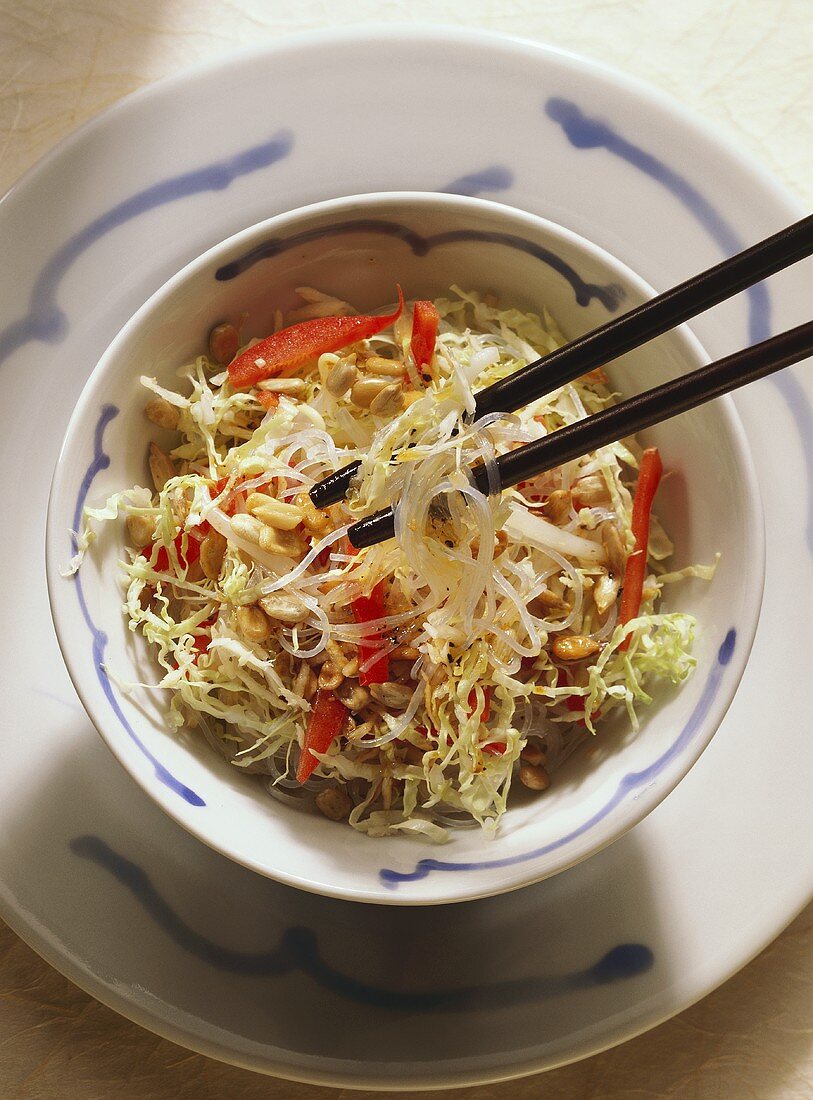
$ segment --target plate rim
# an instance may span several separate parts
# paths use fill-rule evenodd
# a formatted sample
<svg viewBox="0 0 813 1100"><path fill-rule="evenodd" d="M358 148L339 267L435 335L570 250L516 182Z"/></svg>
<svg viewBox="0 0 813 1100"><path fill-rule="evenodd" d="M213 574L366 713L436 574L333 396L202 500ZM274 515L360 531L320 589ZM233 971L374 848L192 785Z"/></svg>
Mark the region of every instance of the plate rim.
<svg viewBox="0 0 813 1100"><path fill-rule="evenodd" d="M389 24L365 23L342 28L323 28L284 34L273 41L256 45L236 47L219 57L199 60L176 72L167 74L134 90L97 112L55 143L0 195L0 209L42 171L47 170L70 146L142 100L147 100L188 81L234 67L242 62L277 53L341 42L381 41L412 42L445 40L449 42L499 47L529 56L534 54L559 59L586 71L599 74L638 97L648 100L680 118L707 140L721 146L728 156L739 162L781 201L803 216L806 211L803 200L781 182L748 150L714 123L670 94L641 78L600 60L561 47L514 34L444 23L411 23L407 21Z"/></svg>
<svg viewBox="0 0 813 1100"><path fill-rule="evenodd" d="M116 993L103 983L100 991L92 986L97 977L80 968L68 954L61 954L48 936L35 936L36 920L31 926L23 925L15 911L12 920L0 911L0 917L23 942L49 965L89 996L120 1016L159 1037L198 1054L238 1068L271 1077L303 1084L361 1091L377 1090L401 1093L416 1091L434 1092L448 1089L497 1084L543 1074L587 1059L624 1044L655 1029L695 1005L719 988L748 965L788 928L810 903L813 897L802 903L777 932L755 949L746 960L735 965L710 987L687 1000L679 1009L659 1014L655 1019L596 1045L589 1044L573 1056L555 1057L543 1067L519 1064L513 1070L483 1076L475 1071L466 1071L464 1075L453 1075L448 1069L445 1076L435 1076L429 1083L422 1078L394 1082L390 1077L350 1075L338 1077L325 1073L296 1073L287 1065L271 1065L268 1058L261 1062L238 1056L236 1052L227 1046L218 1047L214 1040L206 1040L166 1018L157 1023L141 1006ZM0 890L0 908L5 909L5 898ZM351 1065L360 1064L349 1059Z"/></svg>

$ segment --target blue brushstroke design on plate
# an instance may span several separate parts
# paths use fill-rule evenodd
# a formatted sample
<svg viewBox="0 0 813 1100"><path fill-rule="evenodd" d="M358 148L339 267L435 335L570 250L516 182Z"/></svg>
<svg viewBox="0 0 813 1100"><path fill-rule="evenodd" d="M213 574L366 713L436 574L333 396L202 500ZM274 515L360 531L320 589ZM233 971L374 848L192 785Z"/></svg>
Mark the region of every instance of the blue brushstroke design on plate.
<svg viewBox="0 0 813 1100"><path fill-rule="evenodd" d="M62 279L79 257L101 238L118 227L156 208L203 192L225 190L239 177L267 168L288 156L293 147L293 133L282 129L268 141L243 150L232 157L213 162L198 169L162 180L132 195L99 216L70 238L54 253L42 269L34 285L27 314L0 331L0 364L19 348L32 341L57 343L63 339L69 328L68 319L57 303L57 295Z"/></svg>
<svg viewBox="0 0 813 1100"><path fill-rule="evenodd" d="M719 688L725 667L729 664L736 645L736 631L731 627L719 647L715 662L696 705L676 740L648 768L626 774L619 782L615 791L605 804L588 819L569 833L543 846L524 853L500 859L451 862L428 858L419 860L412 871L404 872L388 869L379 870L380 881L390 889L396 889L399 884L423 879L433 872L461 872L514 866L545 855L564 846L586 833L604 818L635 790L646 788L660 773L689 743L705 718Z"/></svg>
<svg viewBox="0 0 813 1100"><path fill-rule="evenodd" d="M554 252L514 234L472 229L453 230L432 235L425 235L399 222L372 218L367 219L354 219L326 226L321 226L285 237L272 237L217 269L214 277L219 281L228 281L237 277L262 260L284 254L305 244L330 237L356 233L379 234L401 240L418 257L425 257L434 249L460 241L474 241L511 248L532 256L549 266L569 282L578 305L587 306L595 298L610 312L616 311L626 295L621 285L613 283L603 285L586 282L572 266Z"/></svg>
<svg viewBox="0 0 813 1100"><path fill-rule="evenodd" d="M486 192L500 191L510 189L514 181L514 172L505 166L496 164L464 175L455 179L441 189L442 193L454 194L471 197L476 197Z"/></svg>
<svg viewBox="0 0 813 1100"><path fill-rule="evenodd" d="M561 97L552 97L546 101L544 109L549 118L561 126L570 143L577 149L603 148L661 184L683 204L728 256L743 250L746 244L716 207L684 176L655 156L623 137L607 123L587 116L575 102ZM813 410L801 384L790 371L784 371L766 380L778 389L796 423L800 436L808 470L806 535L809 549L813 552ZM748 334L750 343L757 343L771 336L770 298L765 282L746 289L749 306Z"/></svg>
<svg viewBox="0 0 813 1100"><path fill-rule="evenodd" d="M655 960L652 950L644 944L633 942L616 944L588 968L563 975L531 976L485 984L423 990L398 990L367 983L333 966L322 957L316 935L312 929L300 926L289 927L282 934L277 946L268 951L246 952L223 946L197 932L181 918L156 888L144 868L114 851L100 836L84 835L73 839L68 846L75 856L95 863L115 877L138 901L142 907L175 944L194 957L215 968L235 975L261 978L278 977L298 972L310 977L321 988L357 1003L373 1007L401 1011L461 1011L526 1003L633 978L651 969Z"/></svg>
<svg viewBox="0 0 813 1100"><path fill-rule="evenodd" d="M171 774L149 750L137 735L122 711L109 678L104 668L104 653L109 638L94 622L87 605L82 583L81 570L72 576L83 617L91 635L93 665L104 694L121 725L131 739L153 766L157 778L191 805L198 807L204 806L205 802L198 794ZM79 532L83 525L83 511L87 497L95 477L111 463L103 447L104 434L108 424L119 414L119 409L111 404L106 404L101 411L95 428L93 457L82 479L76 501L73 520L73 532ZM78 552L77 538L74 533L71 537L72 555Z"/></svg>

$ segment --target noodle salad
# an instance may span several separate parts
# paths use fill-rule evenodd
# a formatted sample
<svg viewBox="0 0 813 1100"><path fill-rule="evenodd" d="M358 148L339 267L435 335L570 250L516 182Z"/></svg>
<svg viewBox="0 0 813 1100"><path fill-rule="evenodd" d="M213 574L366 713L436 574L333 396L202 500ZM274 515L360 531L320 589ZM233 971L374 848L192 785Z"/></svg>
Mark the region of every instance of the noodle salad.
<svg viewBox="0 0 813 1100"><path fill-rule="evenodd" d="M72 573L95 538L94 521L124 518L127 535L124 611L131 631L142 634L162 671L159 686L169 691L168 724L196 731L237 768L259 775L272 796L316 809L374 837L406 832L442 842L452 827L475 825L494 833L514 782L542 793L558 767L616 711L624 711L633 730L655 680L683 681L692 670L693 617L657 610L664 585L690 575L711 578L714 566L665 571L672 545L650 508L661 472L659 453L627 438L500 493L493 476L495 457L600 410L616 400L599 369L514 413L470 422L476 392L565 343L555 322L453 287L447 299L411 303L383 316L358 315L344 302L303 286L301 307L277 319L273 335L241 347L237 327L222 323L210 333L209 352L178 371L176 388L144 376L147 417L163 431L166 450L151 442L148 462L154 486L125 488L100 508L86 508ZM396 538L357 552L346 536L351 523L390 504L395 506ZM307 494L316 482L355 459L361 464L346 500L320 511ZM467 473L485 463L493 492L480 493Z"/></svg>

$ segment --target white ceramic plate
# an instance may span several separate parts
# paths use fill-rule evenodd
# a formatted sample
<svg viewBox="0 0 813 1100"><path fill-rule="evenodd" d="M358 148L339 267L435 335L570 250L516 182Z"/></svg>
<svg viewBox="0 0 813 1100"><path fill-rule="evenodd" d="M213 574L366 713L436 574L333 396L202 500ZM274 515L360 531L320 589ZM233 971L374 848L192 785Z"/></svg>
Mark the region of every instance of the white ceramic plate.
<svg viewBox="0 0 813 1100"><path fill-rule="evenodd" d="M811 740L807 729L813 542L810 532L813 383L805 366L737 395L737 406L753 446L767 520L767 578L761 622L743 683L712 745L677 790L625 838L577 868L512 895L450 908L384 910L305 895L245 871L196 842L145 799L102 744L72 692L51 630L43 572L44 511L51 471L72 406L94 362L123 322L167 276L210 244L275 212L321 198L378 189L449 189L499 199L550 217L609 249L661 289L800 216L796 204L754 166L670 101L594 64L528 44L446 31L398 30L296 39L155 85L106 113L47 157L0 205L5 263L0 274L5 522L0 548L4 586L0 652L5 704L0 732L0 914L54 966L121 1013L186 1046L251 1068L317 1082L380 1088L455 1085L531 1072L583 1057L653 1026L714 988L774 937L812 895ZM809 261L698 320L695 329L713 357L809 318ZM371 97L368 75L386 62L386 93Z"/></svg>

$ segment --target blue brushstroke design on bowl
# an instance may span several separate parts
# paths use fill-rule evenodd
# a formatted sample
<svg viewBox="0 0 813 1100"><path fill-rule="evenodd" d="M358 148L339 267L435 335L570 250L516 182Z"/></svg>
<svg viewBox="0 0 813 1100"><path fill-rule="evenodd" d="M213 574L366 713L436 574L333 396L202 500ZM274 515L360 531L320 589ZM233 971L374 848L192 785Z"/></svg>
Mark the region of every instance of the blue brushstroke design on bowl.
<svg viewBox="0 0 813 1100"><path fill-rule="evenodd" d="M105 696L121 726L133 742L154 767L156 778L192 806L201 807L207 805L202 797L172 774L154 755L138 736L123 712L105 667L105 651L108 640L106 633L94 622L87 604L82 583L80 569L72 578L82 614L91 636L92 658L94 669ZM73 516L73 531L79 533L83 524L83 512L89 491L97 475L109 466L111 460L103 448L104 433L108 425L119 413L119 409L110 403L102 407L95 429L93 455L80 483ZM78 550L77 537L75 533L71 535L71 550L74 555Z"/></svg>

